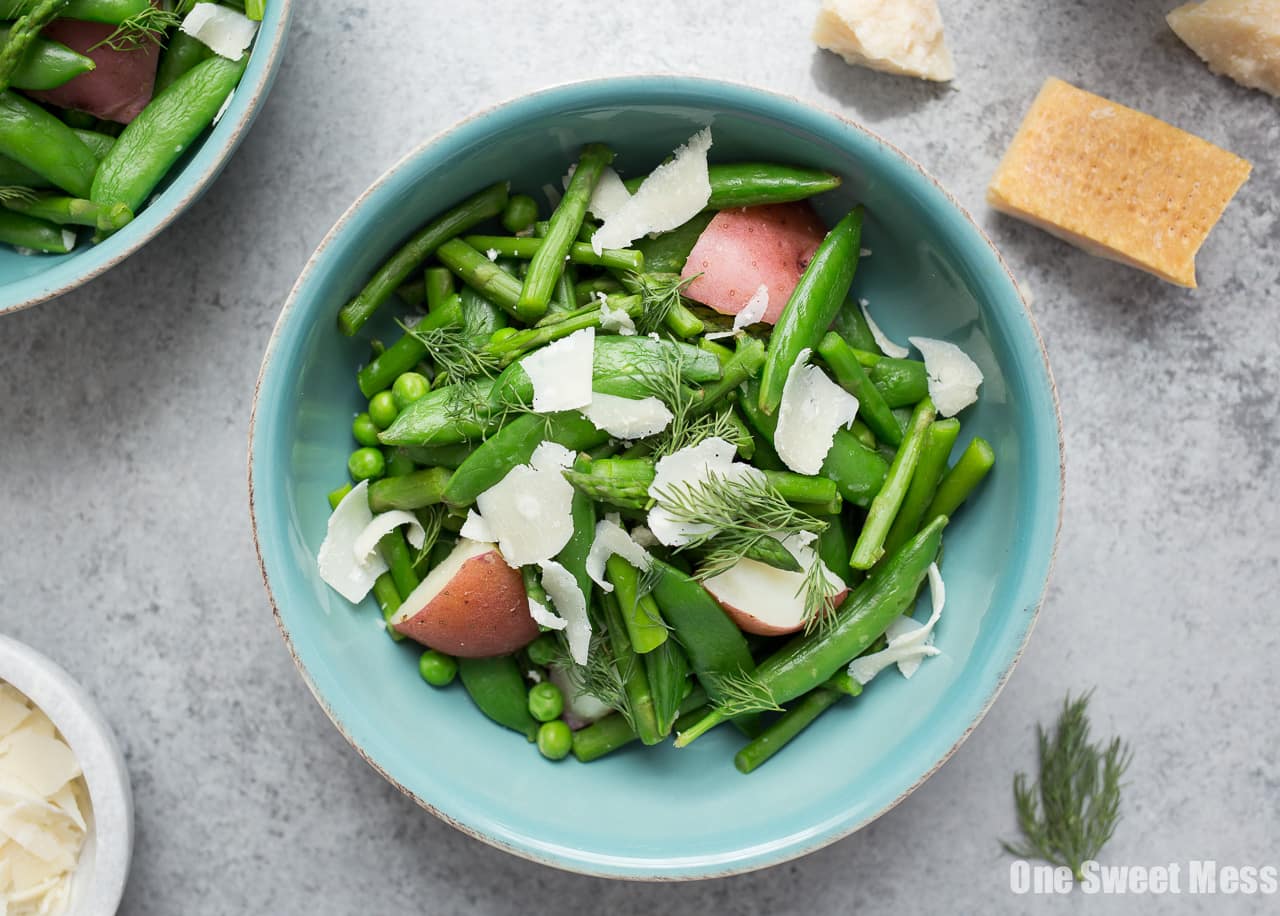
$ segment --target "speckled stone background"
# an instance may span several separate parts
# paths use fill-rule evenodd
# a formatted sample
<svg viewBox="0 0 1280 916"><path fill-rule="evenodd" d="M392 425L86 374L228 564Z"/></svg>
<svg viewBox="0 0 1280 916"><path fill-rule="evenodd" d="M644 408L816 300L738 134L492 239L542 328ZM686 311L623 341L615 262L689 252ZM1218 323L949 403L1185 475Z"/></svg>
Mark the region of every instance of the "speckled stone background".
<svg viewBox="0 0 1280 916"><path fill-rule="evenodd" d="M942 0L959 77L949 89L852 69L808 43L816 0L674 0L465 4L415 0L300 0L286 60L264 112L225 175L176 227L92 286L0 323L0 630L40 647L80 676L117 726L133 772L139 835L124 912L131 915L608 912L774 913L1275 912L1278 898L1016 898L997 839L1012 833L1011 774L1033 763L1033 722L1052 716L1065 691L1096 686L1096 728L1128 736L1137 752L1110 861L1149 864L1198 859L1280 865L1277 621L1280 539L1277 393L1280 388L1280 106L1210 74L1162 23L1174 0ZM490 849L433 819L376 776L343 741L302 685L275 629L257 570L246 509L245 444L253 382L276 313L310 251L353 198L411 146L466 114L535 88L584 77L660 70L723 77L781 90L863 121L920 160L978 216L1029 290L1057 373L1067 434L1068 481L1061 550L1046 605L1025 656L995 707L953 760L907 801L866 830L804 860L744 877L675 887L614 883L553 872ZM1200 291L1190 293L1081 253L984 208L983 187L1039 84L1050 73L1167 119L1254 161L1256 172L1200 254Z"/></svg>

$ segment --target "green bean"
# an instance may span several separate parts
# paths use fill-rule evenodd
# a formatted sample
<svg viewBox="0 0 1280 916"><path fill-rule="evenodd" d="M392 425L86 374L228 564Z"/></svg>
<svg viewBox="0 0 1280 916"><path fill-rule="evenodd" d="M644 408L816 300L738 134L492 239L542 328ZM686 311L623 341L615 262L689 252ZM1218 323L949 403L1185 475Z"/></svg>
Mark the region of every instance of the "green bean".
<svg viewBox="0 0 1280 916"><path fill-rule="evenodd" d="M546 237L533 256L518 298L520 317L535 321L547 311L556 282L563 270L564 262L570 248L582 227L589 201L603 171L613 160L613 152L601 144L590 144L584 148L565 193L550 219Z"/></svg>
<svg viewBox="0 0 1280 916"><path fill-rule="evenodd" d="M52 114L33 102L11 91L0 92L0 153L39 175L76 197L89 197L98 162L93 153L71 129Z"/></svg>
<svg viewBox="0 0 1280 916"><path fill-rule="evenodd" d="M428 353L427 346L418 335L449 326L462 326L464 319L461 298L455 294L424 318L413 330L404 334L397 341L360 369L357 376L358 386L366 398L371 398L379 392L391 386L400 375L413 369Z"/></svg>
<svg viewBox="0 0 1280 916"><path fill-rule="evenodd" d="M455 292L454 276L446 267L429 267L424 271L423 288L423 301L426 305L428 312L435 312L448 303Z"/></svg>
<svg viewBox="0 0 1280 916"><path fill-rule="evenodd" d="M154 90L155 94L161 93L180 77L200 63L212 57L214 53L205 43L185 32L178 30L170 35L158 65Z"/></svg>
<svg viewBox="0 0 1280 916"><path fill-rule="evenodd" d="M837 382L858 400L858 416L879 440L896 448L902 442L902 429L883 396L873 383L851 349L839 335L829 331L818 344L818 351L836 378Z"/></svg>
<svg viewBox="0 0 1280 916"><path fill-rule="evenodd" d="M440 244L435 253L437 258L461 280L489 300L521 321L529 319L517 306L521 284L517 278L502 267L490 260L480 251L457 237Z"/></svg>
<svg viewBox="0 0 1280 916"><path fill-rule="evenodd" d="M951 418L937 420L930 425L916 468L896 517L885 539L884 548L887 553L892 553L918 531L925 519L925 514L936 492L940 480L947 467L949 457L960 430L959 420ZM938 513L950 516L956 507L950 506L947 512Z"/></svg>
<svg viewBox="0 0 1280 916"><path fill-rule="evenodd" d="M934 521L878 568L842 602L829 626L820 631L796 637L756 667L751 680L776 703L785 704L821 685L865 650L886 630L890 623L910 608L930 566L936 560L947 521L945 516ZM684 747L716 725L733 717L737 710L722 704L678 736L675 747Z"/></svg>
<svg viewBox="0 0 1280 916"><path fill-rule="evenodd" d="M7 209L59 225L72 225L94 227L106 232L117 231L133 219L133 213L123 203L99 204L79 198L49 195L32 198L20 198L3 201L3 206Z"/></svg>
<svg viewBox="0 0 1280 916"><path fill-rule="evenodd" d="M501 223L509 232L516 233L526 231L534 225L538 218L538 205L529 195L520 194L511 196L502 215Z"/></svg>
<svg viewBox="0 0 1280 916"><path fill-rule="evenodd" d="M91 151L99 161L105 157L113 147L116 141L115 137L94 130L73 128L73 132Z"/></svg>
<svg viewBox="0 0 1280 916"><path fill-rule="evenodd" d="M244 55L238 62L215 56L197 65L177 79L163 92L156 96L124 130L110 152L102 161L93 180L89 199L99 203L123 202L136 214L174 163L211 123L239 81L248 63L249 55Z"/></svg>
<svg viewBox="0 0 1280 916"><path fill-rule="evenodd" d="M528 711L527 691L522 673L513 656L501 656L492 658L458 658L458 669L462 684L477 706L487 717L501 725L523 734L531 743L537 739L538 725Z"/></svg>
<svg viewBox="0 0 1280 916"><path fill-rule="evenodd" d="M735 767L743 774L749 774L770 759L788 743L797 736L820 715L843 697L842 693L819 686L800 698L760 734L736 754L734 760Z"/></svg>
<svg viewBox="0 0 1280 916"><path fill-rule="evenodd" d="M398 477L389 477L373 482L369 488L369 505L372 512L378 513L394 509L412 510L441 503L451 475L449 469L437 467L415 471Z"/></svg>
<svg viewBox="0 0 1280 916"><path fill-rule="evenodd" d="M599 256L588 243L572 243L568 250L569 261L577 264L617 269L640 271L643 267L643 255L637 251L626 249L604 249ZM468 235L462 241L482 252L496 251L500 256L528 260L532 259L545 243L543 239L532 237L509 237L478 235Z"/></svg>
<svg viewBox="0 0 1280 916"><path fill-rule="evenodd" d="M589 280L581 281L574 285L574 301L576 305L587 305L598 300L598 294L603 292L606 296L622 292L623 288L622 284L611 276L604 276Z"/></svg>
<svg viewBox="0 0 1280 916"><path fill-rule="evenodd" d="M710 165L707 172L712 192L706 209L715 210L791 202L808 198L839 187L842 181L838 176L818 169L800 168L768 163L737 163L731 164ZM645 180L643 176L625 181L626 188L633 194Z"/></svg>
<svg viewBox="0 0 1280 916"><path fill-rule="evenodd" d="M760 408L766 414L773 414L779 405L788 375L803 350L815 348L848 295L858 261L863 217L863 207L856 207L827 234L798 282L771 335L760 387Z"/></svg>
<svg viewBox="0 0 1280 916"><path fill-rule="evenodd" d="M636 731L644 745L658 744L665 737L659 730L651 687L641 656L637 654L629 636L625 620L616 595L612 593L601 593L600 598L606 633Z"/></svg>
<svg viewBox="0 0 1280 916"><path fill-rule="evenodd" d="M937 517L952 515L991 470L995 461L994 451L985 439L976 436L968 445L954 467L949 470L939 483L935 494L929 506L924 513L923 523L927 524Z"/></svg>
<svg viewBox="0 0 1280 916"><path fill-rule="evenodd" d="M151 8L151 0L71 0L57 13L61 18L97 22L114 25L119 25ZM0 19L6 20L17 19L31 8L31 0L0 0Z"/></svg>
<svg viewBox="0 0 1280 916"><path fill-rule="evenodd" d="M386 631L392 640L396 642L403 641L406 637L388 625L402 605L402 598L390 571L377 576L372 591L383 617L384 623L388 624Z"/></svg>
<svg viewBox="0 0 1280 916"><path fill-rule="evenodd" d="M828 478L823 477L802 475L788 471L764 471L765 477L771 486L786 500L793 503L830 503L839 496L835 482Z"/></svg>
<svg viewBox="0 0 1280 916"><path fill-rule="evenodd" d="M868 510L867 517L851 556L850 564L853 568L865 570L875 565L885 553L884 541L904 499L931 425L938 414L932 402L927 396L915 409L902 444L892 462L884 483Z"/></svg>
<svg viewBox="0 0 1280 916"><path fill-rule="evenodd" d="M76 238L74 232L34 217L19 213L0 210L0 241L23 249L50 254L66 254L74 249Z"/></svg>
<svg viewBox="0 0 1280 916"><path fill-rule="evenodd" d="M506 183L501 183L489 187L464 201L420 230L377 270L358 295L344 306L339 314L338 323L340 330L347 336L353 336L399 286L435 252L441 244L482 222L501 213L508 199Z"/></svg>
<svg viewBox="0 0 1280 916"><path fill-rule="evenodd" d="M844 303L832 324L832 330L840 336L851 348L879 355L881 351L859 304L850 299Z"/></svg>
<svg viewBox="0 0 1280 916"><path fill-rule="evenodd" d="M573 754L580 762L588 763L640 739L624 715L613 713L575 732L573 739ZM682 716L699 710L706 703L706 693L696 686L681 702L677 713Z"/></svg>
<svg viewBox="0 0 1280 916"><path fill-rule="evenodd" d="M668 631L657 605L650 594L640 592L640 575L638 570L619 555L614 554L606 560L606 578L614 587L614 596L617 601L630 643L637 654L644 655L656 649L667 641Z"/></svg>
<svg viewBox="0 0 1280 916"><path fill-rule="evenodd" d="M705 230L714 216L713 212L704 212L675 229L653 238L645 237L635 241L632 246L644 255L646 267L652 273L680 274L685 268L688 258L698 239Z"/></svg>

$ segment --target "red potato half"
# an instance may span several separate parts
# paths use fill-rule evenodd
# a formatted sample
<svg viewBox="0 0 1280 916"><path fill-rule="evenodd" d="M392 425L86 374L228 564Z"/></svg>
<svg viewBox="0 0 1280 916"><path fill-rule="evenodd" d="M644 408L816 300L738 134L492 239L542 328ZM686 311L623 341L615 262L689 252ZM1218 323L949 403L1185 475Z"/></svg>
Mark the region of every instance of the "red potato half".
<svg viewBox="0 0 1280 916"><path fill-rule="evenodd" d="M751 299L762 284L768 289L768 305L762 320L770 325L776 323L801 276L826 233L826 229L807 202L791 203L724 210L717 214L700 236L691 252L682 274L684 280L696 277L687 289L686 296L723 314L736 315Z"/></svg>
<svg viewBox="0 0 1280 916"><path fill-rule="evenodd" d="M453 656L477 658L505 655L522 648L539 635L539 628L529 615L528 602L520 571L509 567L494 545L462 539L448 557L435 568L408 597L389 622L393 629L416 642Z"/></svg>
<svg viewBox="0 0 1280 916"><path fill-rule="evenodd" d="M152 98L159 57L159 46L150 41L142 41L135 50L115 50L105 45L89 50L115 32L116 26L73 20L56 20L42 32L42 37L60 42L94 60L97 69L77 76L56 89L29 93L33 98L55 105L88 113L103 119L127 124L135 118Z"/></svg>
<svg viewBox="0 0 1280 916"><path fill-rule="evenodd" d="M704 586L739 627L746 632L766 636L786 635L802 629L805 621L803 586L805 577L803 573L786 571L751 559L743 559L723 573L706 579ZM843 600L848 591L847 587L829 599L833 607Z"/></svg>

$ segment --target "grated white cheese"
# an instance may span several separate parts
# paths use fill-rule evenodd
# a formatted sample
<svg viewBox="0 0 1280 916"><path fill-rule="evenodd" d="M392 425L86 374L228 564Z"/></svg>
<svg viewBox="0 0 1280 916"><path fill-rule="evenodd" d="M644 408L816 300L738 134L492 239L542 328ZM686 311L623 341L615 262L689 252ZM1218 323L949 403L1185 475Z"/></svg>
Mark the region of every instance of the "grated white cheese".
<svg viewBox="0 0 1280 916"><path fill-rule="evenodd" d="M669 231L683 224L701 211L710 199L711 190L708 173L707 154L712 144L710 128L704 128L676 151L672 160L659 166L644 181L635 194L627 199L593 236L591 244L598 255L606 248L624 248L649 233Z"/></svg>
<svg viewBox="0 0 1280 916"><path fill-rule="evenodd" d="M357 563L366 563L371 555L375 553L381 538L401 525L408 526L407 539L414 548L421 548L425 540L425 531L421 523L412 513L402 510L392 510L375 516L360 534L353 545L353 552Z"/></svg>
<svg viewBox="0 0 1280 916"><path fill-rule="evenodd" d="M604 574L607 560L615 554L620 556L633 566L640 570L647 570L652 564L652 558L621 526L615 518L607 518L598 522L594 538L585 563L587 574L604 592L613 592L613 585L606 580Z"/></svg>
<svg viewBox="0 0 1280 916"><path fill-rule="evenodd" d="M698 536L714 530L710 525L678 521L669 510L667 504L671 495L696 487L713 475L719 479L764 479L764 473L750 465L734 462L733 457L736 453L736 445L720 437L711 437L659 459L655 468L655 478L648 491L655 503L648 515L648 526L653 535L663 544L669 546L682 546Z"/></svg>
<svg viewBox="0 0 1280 916"><path fill-rule="evenodd" d="M584 666L587 662L592 629L587 613L585 599L574 576L560 563L550 560L539 562L542 586L565 622L565 634L571 656L576 664Z"/></svg>
<svg viewBox="0 0 1280 916"><path fill-rule="evenodd" d="M45 714L12 686L0 681L0 912L12 916L48 916L64 912L69 899L70 885L92 820L85 817L89 799L77 758Z"/></svg>
<svg viewBox="0 0 1280 916"><path fill-rule="evenodd" d="M490 262L495 262L498 258L500 254L497 249L490 248L485 251L485 255Z"/></svg>
<svg viewBox="0 0 1280 916"><path fill-rule="evenodd" d="M869 312L869 301L861 298L859 305L865 320L877 345L885 355L894 358L906 358L910 352L908 348L900 346L888 338L876 323Z"/></svg>
<svg viewBox="0 0 1280 916"><path fill-rule="evenodd" d="M543 413L582 408L591 403L592 397L591 385L593 364L595 328L585 328L534 352L522 360L520 364L528 376L533 386L532 408L534 412Z"/></svg>
<svg viewBox="0 0 1280 916"><path fill-rule="evenodd" d="M237 11L212 3L197 3L182 21L181 30L206 45L218 55L230 60L239 60L252 42L257 29L257 23Z"/></svg>
<svg viewBox="0 0 1280 916"><path fill-rule="evenodd" d="M355 546L361 535L374 520L368 505L368 483L366 479L353 487L329 516L326 534L318 553L317 562L322 580L354 605L360 603L371 589L377 577L388 570L388 566L377 551L361 560L357 558Z"/></svg>
<svg viewBox="0 0 1280 916"><path fill-rule="evenodd" d="M850 424L856 418L859 406L857 399L831 380L820 368L807 363L811 350L804 349L790 370L782 393L774 442L777 453L791 470L801 474L814 475L819 473L833 442L837 430Z"/></svg>
<svg viewBox="0 0 1280 916"><path fill-rule="evenodd" d="M731 336L738 331L758 322L764 317L769 305L769 292L767 284L760 284L751 298L735 316L731 330L710 333L703 335L707 339L717 339Z"/></svg>
<svg viewBox="0 0 1280 916"><path fill-rule="evenodd" d="M941 653L932 643L933 633L945 605L945 587L938 567L934 562L928 570L932 608L931 617L923 624L906 615L896 618L886 631L888 642L886 648L876 653L854 659L848 667L849 675L863 685L871 681L879 672L896 663L901 674L908 679L913 676L924 658L937 655Z"/></svg>
<svg viewBox="0 0 1280 916"><path fill-rule="evenodd" d="M929 394L941 416L950 418L977 401L977 392L983 381L983 374L975 362L958 347L950 342L921 337L912 337L908 340L919 350L923 357L928 378Z"/></svg>
<svg viewBox="0 0 1280 916"><path fill-rule="evenodd" d="M528 604L531 617L539 626L558 631L566 628L568 622L536 599L529 597Z"/></svg>
<svg viewBox="0 0 1280 916"><path fill-rule="evenodd" d="M573 464L572 453L555 443L543 442L536 449L529 464L517 466L497 484L480 494L476 501L477 512L491 537L495 537L506 563L514 568L550 560L568 543L573 531L572 511L573 487L564 479L562 471Z"/></svg>
<svg viewBox="0 0 1280 916"><path fill-rule="evenodd" d="M600 316L600 327L602 331L615 333L624 336L631 336L636 334L637 330L632 318L625 309L611 307L605 294L599 292Z"/></svg>
<svg viewBox="0 0 1280 916"><path fill-rule="evenodd" d="M635 440L654 435L666 429L673 420L673 413L660 399L650 396L640 399L633 399L600 393L594 393L590 404L581 411L595 427L621 439Z"/></svg>

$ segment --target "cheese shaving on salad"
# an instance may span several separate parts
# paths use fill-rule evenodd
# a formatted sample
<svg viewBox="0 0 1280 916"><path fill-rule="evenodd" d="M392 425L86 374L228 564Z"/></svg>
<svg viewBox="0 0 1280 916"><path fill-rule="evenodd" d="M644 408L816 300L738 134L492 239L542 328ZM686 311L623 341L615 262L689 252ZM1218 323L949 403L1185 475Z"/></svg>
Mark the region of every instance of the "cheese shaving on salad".
<svg viewBox="0 0 1280 916"><path fill-rule="evenodd" d="M221 57L235 61L240 60L252 42L257 29L257 23L237 11L212 3L197 3L186 16L181 25L181 31L200 41Z"/></svg>
<svg viewBox="0 0 1280 916"><path fill-rule="evenodd" d="M618 555L639 570L646 570L652 565L652 557L620 526L619 519L616 516L599 521L596 528L595 536L586 560L586 570L589 577L606 593L614 590L613 585L606 580L604 574L607 560L614 555Z"/></svg>
<svg viewBox="0 0 1280 916"><path fill-rule="evenodd" d="M924 658L941 654L932 643L933 633L945 605L945 587L938 567L935 562L928 569L932 610L930 618L923 624L906 615L897 618L886 631L888 642L886 648L878 652L854 659L848 667L848 674L861 685L867 684L881 671L896 663L902 676L908 679L913 676Z"/></svg>
<svg viewBox="0 0 1280 916"><path fill-rule="evenodd" d="M666 504L668 497L682 488L696 487L713 475L720 479L764 479L764 473L753 466L733 461L737 446L720 437L710 437L694 445L679 450L660 459L655 466L655 477L647 492L656 502L648 516L648 527L657 540L666 546L683 546L698 536L713 530L711 525L679 521L672 514Z"/></svg>
<svg viewBox="0 0 1280 916"><path fill-rule="evenodd" d="M888 338L871 316L869 309L869 301L861 298L859 305L869 329L877 345L885 355L894 358L906 358L910 352L908 348L900 346Z"/></svg>
<svg viewBox="0 0 1280 916"><path fill-rule="evenodd" d="M778 454L793 472L809 475L818 475L834 441L836 431L851 424L858 414L859 401L834 382L818 367L807 363L812 351L806 349L801 351L786 380L779 408L774 444Z"/></svg>
<svg viewBox="0 0 1280 916"><path fill-rule="evenodd" d="M533 385L532 411L542 413L582 408L591 403L595 328L584 328L529 354L520 363Z"/></svg>
<svg viewBox="0 0 1280 916"><path fill-rule="evenodd" d="M566 624L564 630L570 654L576 664L584 666L587 662L592 629L587 613L585 599L574 576L560 563L550 560L539 562L543 588Z"/></svg>
<svg viewBox="0 0 1280 916"><path fill-rule="evenodd" d="M388 566L377 551L369 555L357 555L356 547L361 535L373 521L373 515L368 505L369 482L365 480L355 485L334 510L329 518L325 537L318 552L317 563L322 580L351 603L359 604L372 588L378 576L388 571Z"/></svg>
<svg viewBox="0 0 1280 916"><path fill-rule="evenodd" d="M597 429L602 430L619 439L634 440L652 436L666 429L674 418L670 409L659 398L652 396L639 399L633 399L599 393L594 393L590 404L581 411Z"/></svg>
<svg viewBox="0 0 1280 916"><path fill-rule="evenodd" d="M554 442L543 442L538 446L528 464L515 467L501 481L479 495L476 502L478 520L471 524L484 526L480 531L495 539L505 561L514 568L550 560L567 544L573 532L572 503L574 488L563 477L562 471L573 464L573 454Z"/></svg>
<svg viewBox="0 0 1280 916"><path fill-rule="evenodd" d="M713 340L733 336L734 333L762 320L768 308L770 300L768 286L762 283L747 303L735 316L731 330L715 332L704 334L704 339Z"/></svg>
<svg viewBox="0 0 1280 916"><path fill-rule="evenodd" d="M922 353L928 378L929 394L941 416L950 418L977 401L979 388L983 381L983 374L975 362L958 347L950 342L921 337L910 337L909 341Z"/></svg>

